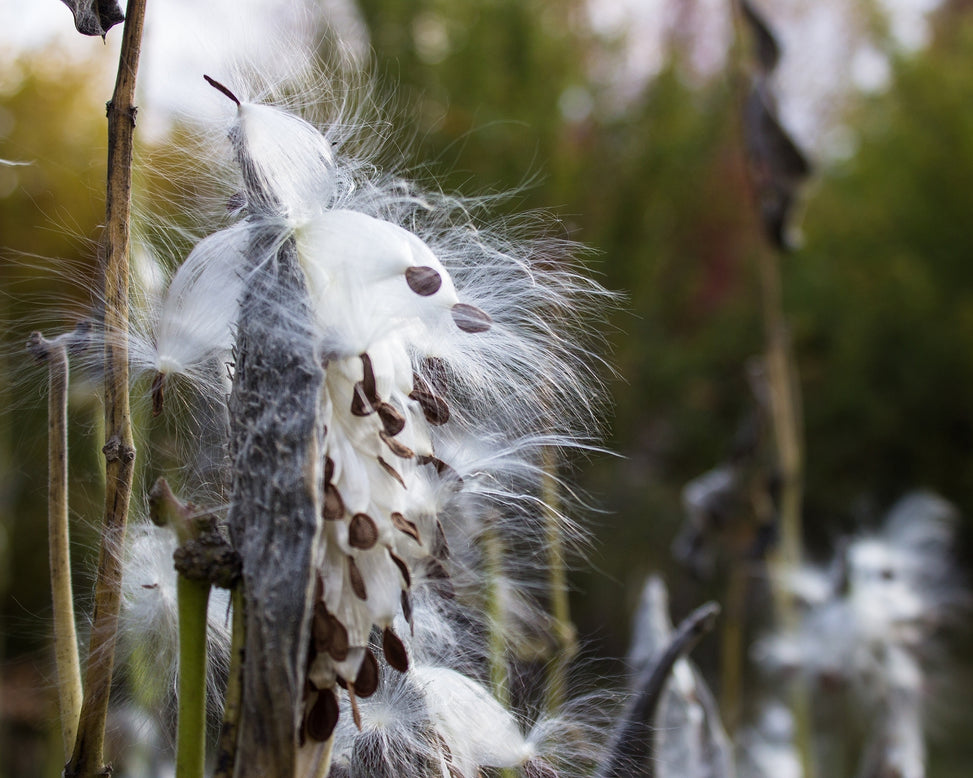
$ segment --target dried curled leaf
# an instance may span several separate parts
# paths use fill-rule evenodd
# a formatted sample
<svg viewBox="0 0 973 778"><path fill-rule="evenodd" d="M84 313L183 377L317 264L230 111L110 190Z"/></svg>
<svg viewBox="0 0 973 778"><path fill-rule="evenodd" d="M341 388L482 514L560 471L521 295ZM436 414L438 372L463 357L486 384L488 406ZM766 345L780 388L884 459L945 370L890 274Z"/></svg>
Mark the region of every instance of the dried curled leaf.
<svg viewBox="0 0 973 778"><path fill-rule="evenodd" d="M116 0L62 0L74 15L76 29L83 35L104 37L109 29L126 18Z"/></svg>

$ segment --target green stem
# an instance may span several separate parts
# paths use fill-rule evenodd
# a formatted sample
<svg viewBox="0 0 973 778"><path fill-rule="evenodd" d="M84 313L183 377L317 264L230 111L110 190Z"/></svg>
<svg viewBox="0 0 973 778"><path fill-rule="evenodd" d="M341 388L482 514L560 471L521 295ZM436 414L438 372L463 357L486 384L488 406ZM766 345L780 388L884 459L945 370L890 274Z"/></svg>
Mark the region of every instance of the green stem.
<svg viewBox="0 0 973 778"><path fill-rule="evenodd" d="M242 696L242 674L244 663L245 639L245 600L242 581L232 591L232 628L230 666L224 705L224 720L221 734L214 778L231 778L236 754Z"/></svg>
<svg viewBox="0 0 973 778"><path fill-rule="evenodd" d="M179 635L178 718L176 749L176 778L203 778L205 762L206 720L207 611L210 588L209 583L187 579L180 574L177 584Z"/></svg>
<svg viewBox="0 0 973 778"><path fill-rule="evenodd" d="M552 447L545 447L542 456L542 473L541 493L544 509L548 555L548 576L550 603L556 646L554 655L548 665L544 703L545 711L552 713L562 707L566 698L568 668L577 651L577 636L570 614L569 591L564 552L563 535L558 513L559 505L556 452Z"/></svg>

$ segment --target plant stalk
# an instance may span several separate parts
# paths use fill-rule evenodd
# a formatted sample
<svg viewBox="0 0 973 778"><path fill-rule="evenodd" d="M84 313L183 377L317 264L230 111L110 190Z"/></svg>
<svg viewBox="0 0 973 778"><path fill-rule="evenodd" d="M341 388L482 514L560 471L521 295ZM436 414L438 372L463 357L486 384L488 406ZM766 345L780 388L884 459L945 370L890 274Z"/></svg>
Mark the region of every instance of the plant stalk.
<svg viewBox="0 0 973 778"><path fill-rule="evenodd" d="M542 477L541 492L546 530L548 555L548 578L551 614L554 629L555 653L548 665L544 703L545 710L550 714L562 707L566 699L568 668L578 650L576 633L570 614L569 591L565 561L563 535L558 515L559 499L556 451L551 447L545 447L542 454Z"/></svg>
<svg viewBox="0 0 973 778"><path fill-rule="evenodd" d="M104 761L105 730L114 659L121 594L121 557L133 480L135 452L131 427L128 387L128 306L131 187L135 118L134 96L144 20L145 0L128 0L118 72L113 96L108 106L108 179L107 183L104 285L105 386L106 464L105 513L95 593L95 601L83 705L73 754L65 770L65 778L88 778L110 772Z"/></svg>
<svg viewBox="0 0 973 778"><path fill-rule="evenodd" d="M244 665L245 639L245 604L242 585L238 584L231 592L232 610L232 625L230 666L224 702L224 718L222 731L220 737L216 767L213 778L231 778L237 747L242 696L242 674Z"/></svg>
<svg viewBox="0 0 973 778"><path fill-rule="evenodd" d="M177 581L177 594L179 629L178 708L176 751L176 778L203 778L205 766L206 714L207 614L210 586L208 582L191 580L180 574Z"/></svg>
<svg viewBox="0 0 973 778"><path fill-rule="evenodd" d="M37 358L46 362L48 367L48 520L49 560L54 620L54 641L60 718L65 760L70 759L76 736L82 701L82 688L73 599L68 512L68 452L67 423L69 367L67 349L62 339L48 341L35 331L27 347Z"/></svg>

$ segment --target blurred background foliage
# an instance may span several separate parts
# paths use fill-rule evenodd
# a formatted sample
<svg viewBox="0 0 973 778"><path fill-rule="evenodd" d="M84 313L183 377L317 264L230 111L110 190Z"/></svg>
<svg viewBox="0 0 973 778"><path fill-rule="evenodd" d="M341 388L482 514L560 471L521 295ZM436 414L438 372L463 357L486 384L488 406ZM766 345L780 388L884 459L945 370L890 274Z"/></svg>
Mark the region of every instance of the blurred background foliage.
<svg viewBox="0 0 973 778"><path fill-rule="evenodd" d="M677 615L720 591L720 585L695 579L673 559L672 545L684 517L680 494L686 482L724 460L752 403L746 365L764 348L753 256L762 243L748 191L740 130L741 71L733 64L703 78L693 70L676 29L663 66L633 93L621 96L600 76L625 41L593 30L590 6L577 0L358 0L382 87L396 92L396 116L412 160L448 190L491 192L519 188L510 209L544 209L559 218L557 228L597 250L588 263L605 284L628 298L610 317L614 368L608 448L622 455L577 463L578 476L601 511L593 516L591 566L575 572L574 615L591 656L624 655L630 615L644 574L661 570L669 582ZM973 484L973 271L969 226L973 200L973 17L969 2L952 2L937 10L928 46L905 54L890 47L891 79L885 89L857 95L840 106L847 147L820 158L803 217L803 247L784 262L785 303L795 342L804 402L807 457L805 524L810 555L826 554L837 535L872 525L895 499L913 488L930 488L957 504L963 518L961 558L969 571ZM43 374L19 349L32 328L61 329L90 301L103 208L105 79L95 63L67 67L54 51L42 51L4 62L0 71L0 158L33 161L28 167L0 168L0 324L5 344L0 381L0 657L4 662L4 717L11 733L49 719L51 701L35 691L52 683L52 667L39 657L47 648L50 610L46 569ZM91 577L92 526L100 518L98 408L78 399L74 407L71 493L80 591ZM966 722L946 718L946 735L933 748L930 776L967 776L973 745L954 735ZM159 139L151 150L157 192L181 156L176 142ZM971 690L969 661L957 669L956 683Z"/></svg>

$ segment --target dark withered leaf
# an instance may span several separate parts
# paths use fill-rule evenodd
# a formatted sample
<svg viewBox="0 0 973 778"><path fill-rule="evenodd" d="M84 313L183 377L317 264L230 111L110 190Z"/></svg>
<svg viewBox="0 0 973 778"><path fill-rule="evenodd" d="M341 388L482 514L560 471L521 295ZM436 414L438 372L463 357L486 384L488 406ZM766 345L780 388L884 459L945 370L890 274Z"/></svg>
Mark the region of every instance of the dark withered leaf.
<svg viewBox="0 0 973 778"><path fill-rule="evenodd" d="M339 706L336 696L331 689L319 690L316 700L307 715L306 724L307 735L313 740L320 742L326 741L331 737L339 717Z"/></svg>
<svg viewBox="0 0 973 778"><path fill-rule="evenodd" d="M764 72L768 73L775 69L779 61L781 52L780 47L770 27L761 14L757 11L749 0L740 0L744 18L749 27L754 38L755 54L758 63Z"/></svg>
<svg viewBox="0 0 973 778"><path fill-rule="evenodd" d="M407 283L412 291L421 296L429 296L434 294L441 288L442 282L442 278L438 271L431 267L425 266L411 267L406 270L405 275Z"/></svg>
<svg viewBox="0 0 973 778"><path fill-rule="evenodd" d="M365 583L360 571L353 557L349 556L346 559L348 568L350 585L353 591L358 598L362 600L367 600L367 591Z"/></svg>
<svg viewBox="0 0 973 778"><path fill-rule="evenodd" d="M453 319L458 328L465 332L473 334L488 331L492 325L492 319L486 312L472 305L463 303L458 303L452 307L451 311Z"/></svg>
<svg viewBox="0 0 973 778"><path fill-rule="evenodd" d="M782 251L794 248L788 240L788 227L799 188L810 175L811 165L780 123L765 84L758 80L751 90L745 106L744 127L752 177L759 202L763 226L770 241Z"/></svg>
<svg viewBox="0 0 973 778"><path fill-rule="evenodd" d="M379 681L379 668L377 660L370 650L366 649L362 663L354 682L354 693L363 698L369 697L377 690Z"/></svg>
<svg viewBox="0 0 973 778"><path fill-rule="evenodd" d="M405 646L399 638L390 627L386 627L383 633L383 652L386 659L390 666L396 670L403 673L407 672L409 665L408 655Z"/></svg>
<svg viewBox="0 0 973 778"><path fill-rule="evenodd" d="M116 0L61 0L72 11L77 31L84 35L104 37L110 28L125 20L125 15Z"/></svg>
<svg viewBox="0 0 973 778"><path fill-rule="evenodd" d="M376 544L379 534L377 526L374 520L366 514L362 513L356 513L352 518L348 526L348 533L349 543L352 547L364 550L370 549Z"/></svg>
<svg viewBox="0 0 973 778"><path fill-rule="evenodd" d="M401 512L393 512L390 517L393 524L398 530L411 537L417 542L421 542L419 532L416 524L409 520Z"/></svg>

